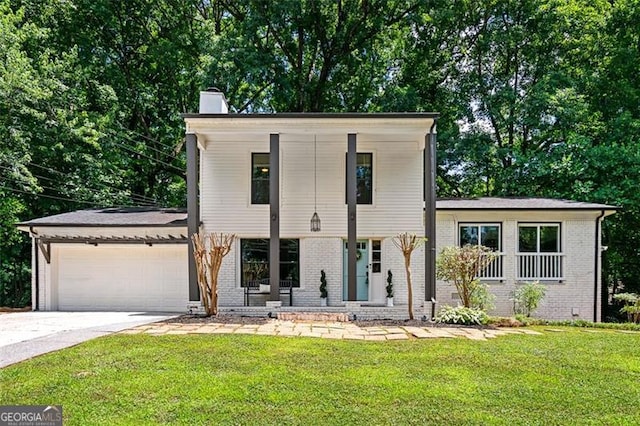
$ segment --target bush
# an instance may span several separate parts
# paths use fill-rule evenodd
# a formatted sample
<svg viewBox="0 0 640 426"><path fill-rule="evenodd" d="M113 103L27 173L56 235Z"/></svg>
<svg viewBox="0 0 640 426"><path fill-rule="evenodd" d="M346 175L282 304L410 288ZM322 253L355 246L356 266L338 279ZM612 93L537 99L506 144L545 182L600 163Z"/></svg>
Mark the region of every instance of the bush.
<svg viewBox="0 0 640 426"><path fill-rule="evenodd" d="M321 275L320 280L321 284L319 288L321 296L321 298L326 298L328 297L327 284L326 275L324 270L321 270Z"/></svg>
<svg viewBox="0 0 640 426"><path fill-rule="evenodd" d="M435 319L436 323L456 324L467 325L479 325L486 324L488 320L487 315L482 310L474 308L469 308L462 306L453 307L445 305L440 310Z"/></svg>
<svg viewBox="0 0 640 426"><path fill-rule="evenodd" d="M626 314L629 322L640 323L640 296L634 293L620 293L613 296L613 299L623 302L624 306L620 310L621 313Z"/></svg>
<svg viewBox="0 0 640 426"><path fill-rule="evenodd" d="M390 269L389 271L388 269L387 284L386 288L387 298L391 298L394 296L393 291L393 275Z"/></svg>
<svg viewBox="0 0 640 426"><path fill-rule="evenodd" d="M472 308L476 308L486 312L493 310L495 307L495 295L491 293L487 284L480 283L475 290L471 295L470 304Z"/></svg>
<svg viewBox="0 0 640 426"><path fill-rule="evenodd" d="M517 315L524 315L529 318L533 312L539 305L546 293L546 287L542 285L537 281L535 282L530 282L523 285L515 291L513 296L514 304L514 313Z"/></svg>
<svg viewBox="0 0 640 426"><path fill-rule="evenodd" d="M497 254L490 249L486 247L478 245L466 245L462 247L453 246L444 248L438 257L436 274L438 278L454 284L464 306L469 308L473 307L473 300L477 291L481 284L477 277L495 260Z"/></svg>

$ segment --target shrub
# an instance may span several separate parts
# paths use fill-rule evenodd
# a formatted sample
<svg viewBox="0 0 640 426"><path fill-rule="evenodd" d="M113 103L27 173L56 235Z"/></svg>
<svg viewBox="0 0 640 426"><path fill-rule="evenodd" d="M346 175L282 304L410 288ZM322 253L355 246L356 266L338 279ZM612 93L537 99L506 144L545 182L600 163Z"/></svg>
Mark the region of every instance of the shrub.
<svg viewBox="0 0 640 426"><path fill-rule="evenodd" d="M491 293L487 284L480 283L472 294L470 302L472 308L476 308L486 312L493 310L495 307L495 295Z"/></svg>
<svg viewBox="0 0 640 426"><path fill-rule="evenodd" d="M441 252L437 260L437 277L454 284L460 296L463 305L468 308L472 307L473 299L481 284L477 277L485 269L493 262L496 257L496 253L486 247L478 245L466 245L462 247L453 246L451 247L445 247Z"/></svg>
<svg viewBox="0 0 640 426"><path fill-rule="evenodd" d="M321 270L321 275L320 280L321 284L319 288L321 294L321 298L326 298L328 297L327 284L326 275L324 270Z"/></svg>
<svg viewBox="0 0 640 426"><path fill-rule="evenodd" d="M514 313L530 317L532 313L536 310L546 293L546 287L542 285L537 281L535 282L530 282L523 285L515 291L513 296L514 306Z"/></svg>
<svg viewBox="0 0 640 426"><path fill-rule="evenodd" d="M467 325L479 325L486 324L488 320L487 315L482 310L474 308L470 308L462 306L453 307L445 305L440 310L435 319L436 323L456 324Z"/></svg>
<svg viewBox="0 0 640 426"><path fill-rule="evenodd" d="M640 295L633 293L620 293L613 296L613 299L623 302L624 306L620 310L621 313L626 314L629 322L640 323Z"/></svg>
<svg viewBox="0 0 640 426"><path fill-rule="evenodd" d="M386 288L387 298L392 298L393 296L393 275L390 269L389 271L388 269L387 284Z"/></svg>

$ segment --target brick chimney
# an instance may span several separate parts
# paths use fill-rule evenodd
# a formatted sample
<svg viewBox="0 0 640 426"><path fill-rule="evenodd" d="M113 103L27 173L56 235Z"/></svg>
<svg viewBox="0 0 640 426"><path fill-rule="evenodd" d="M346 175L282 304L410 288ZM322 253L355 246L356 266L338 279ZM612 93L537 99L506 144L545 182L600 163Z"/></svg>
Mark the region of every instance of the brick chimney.
<svg viewBox="0 0 640 426"><path fill-rule="evenodd" d="M199 114L228 114L228 103L223 93L218 89L214 87L210 87L200 93Z"/></svg>

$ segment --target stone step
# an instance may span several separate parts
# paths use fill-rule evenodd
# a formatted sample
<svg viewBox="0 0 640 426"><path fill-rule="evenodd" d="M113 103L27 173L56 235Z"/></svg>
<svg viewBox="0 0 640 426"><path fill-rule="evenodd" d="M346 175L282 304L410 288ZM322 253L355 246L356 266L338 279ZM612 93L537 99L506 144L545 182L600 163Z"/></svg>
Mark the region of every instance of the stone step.
<svg viewBox="0 0 640 426"><path fill-rule="evenodd" d="M349 322L349 316L347 313L325 312L277 312L277 319L281 320L292 321L312 321L335 322Z"/></svg>

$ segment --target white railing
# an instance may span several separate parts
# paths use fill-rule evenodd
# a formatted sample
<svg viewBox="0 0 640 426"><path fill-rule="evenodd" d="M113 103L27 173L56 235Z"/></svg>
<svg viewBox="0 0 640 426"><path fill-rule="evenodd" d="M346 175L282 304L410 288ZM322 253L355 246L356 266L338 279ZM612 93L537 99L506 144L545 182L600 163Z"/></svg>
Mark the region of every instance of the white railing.
<svg viewBox="0 0 640 426"><path fill-rule="evenodd" d="M482 271L478 272L477 278L487 280L504 280L503 265L503 261L504 253L496 253L496 258Z"/></svg>
<svg viewBox="0 0 640 426"><path fill-rule="evenodd" d="M517 280L563 280L563 260L564 254L560 253L529 253L525 254L517 254Z"/></svg>

